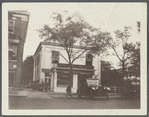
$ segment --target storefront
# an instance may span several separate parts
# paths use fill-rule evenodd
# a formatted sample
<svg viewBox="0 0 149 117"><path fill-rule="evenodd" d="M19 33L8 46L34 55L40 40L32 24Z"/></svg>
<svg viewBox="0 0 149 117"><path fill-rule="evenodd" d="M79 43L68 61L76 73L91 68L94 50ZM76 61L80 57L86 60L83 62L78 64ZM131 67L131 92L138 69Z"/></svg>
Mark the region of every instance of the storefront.
<svg viewBox="0 0 149 117"><path fill-rule="evenodd" d="M49 74L52 74L50 79L51 83L51 87L52 91L57 92L65 92L68 85L69 85L70 81L70 69L67 64L58 64L58 66L54 68L53 69L50 73L49 71ZM78 87L78 84L80 80L86 78L86 79L88 78L92 78L93 74L94 76L94 70L92 66L92 69L87 69L87 67L82 65L74 65L73 68L73 72L72 87L72 92L76 92ZM81 67L83 68L80 68ZM46 79L46 76L45 77Z"/></svg>

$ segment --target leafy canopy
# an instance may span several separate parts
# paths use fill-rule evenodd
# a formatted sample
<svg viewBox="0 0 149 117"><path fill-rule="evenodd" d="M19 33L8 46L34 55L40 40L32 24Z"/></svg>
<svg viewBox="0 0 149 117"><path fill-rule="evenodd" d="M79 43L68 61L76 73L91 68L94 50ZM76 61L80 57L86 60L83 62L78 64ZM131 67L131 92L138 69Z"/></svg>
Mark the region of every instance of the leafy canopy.
<svg viewBox="0 0 149 117"><path fill-rule="evenodd" d="M53 13L52 17L51 18L53 21L53 26L44 25L44 26L42 29L38 30L42 39L44 39L49 42L53 43L57 43L66 50L67 53L69 57L69 62L67 59L67 62L72 63L78 58L86 51L90 49L89 48L91 44L92 41L91 40L93 36L93 33L96 29L91 26L85 21L84 20L78 13L76 13L72 15L66 11L62 14L58 13ZM78 52L75 53L74 54L73 49L75 45L78 45L81 50ZM79 56L74 56L77 55ZM66 61L66 58L65 59Z"/></svg>

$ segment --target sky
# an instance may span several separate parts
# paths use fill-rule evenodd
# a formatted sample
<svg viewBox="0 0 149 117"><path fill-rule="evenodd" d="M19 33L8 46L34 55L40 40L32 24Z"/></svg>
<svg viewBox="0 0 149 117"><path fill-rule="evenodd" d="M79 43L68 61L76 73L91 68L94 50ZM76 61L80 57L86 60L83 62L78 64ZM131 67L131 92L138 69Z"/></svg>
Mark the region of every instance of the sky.
<svg viewBox="0 0 149 117"><path fill-rule="evenodd" d="M57 12L68 11L72 13L76 13L74 12L80 13L89 24L97 28L101 28L102 30L107 31L112 33L112 35L115 30L123 30L125 25L126 26L130 26L132 27L130 40L128 41L133 42L140 41L140 38L138 34L136 24L137 26L137 21L140 21L142 25L144 20L145 15L144 10L144 4L140 4L134 3L133 4L127 3L23 3L17 4L19 3L14 4L10 5L9 10L26 10L30 13L30 17L29 21L28 28L25 45L24 44L24 49L23 60L28 56L33 55L35 52L41 40L39 37L39 33L36 30L42 28L44 24L49 24L50 22L49 18L53 12ZM116 66L118 59L113 56L111 56L106 58L108 61L112 60Z"/></svg>

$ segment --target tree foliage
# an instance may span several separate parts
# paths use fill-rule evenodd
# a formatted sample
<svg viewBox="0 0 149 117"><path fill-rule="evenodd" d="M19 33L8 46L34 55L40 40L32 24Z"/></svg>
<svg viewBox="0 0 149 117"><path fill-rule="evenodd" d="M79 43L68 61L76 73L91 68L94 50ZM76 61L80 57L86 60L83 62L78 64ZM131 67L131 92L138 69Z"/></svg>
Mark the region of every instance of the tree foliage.
<svg viewBox="0 0 149 117"><path fill-rule="evenodd" d="M115 33L115 40L114 38L110 38L110 36L108 36L108 41L106 41L107 45L112 49L114 53L112 54L114 55L119 59L120 63L119 65L121 66L122 77L124 78L124 76L128 77L128 75L135 76L140 76L140 43L137 42L136 44L130 43L128 43L128 40L131 35L130 36L129 29L131 29L131 27L126 27L125 26L124 31L116 30ZM119 51L120 48L123 51ZM109 33L108 35L110 35ZM131 73L128 73L129 72Z"/></svg>
<svg viewBox="0 0 149 117"><path fill-rule="evenodd" d="M102 59L101 64L101 71L108 71L112 69L113 68L114 68L110 62L106 61L103 61Z"/></svg>
<svg viewBox="0 0 149 117"><path fill-rule="evenodd" d="M52 17L50 18L54 21L53 26L49 27L48 25L44 25L44 26L42 29L38 30L40 34L41 39L45 39L47 41L52 43L56 43L63 47L66 52L68 56L68 58L60 53L59 53L67 62L70 66L70 74L71 76L70 81L70 85L72 85L72 77L73 79L72 72L72 66L73 62L77 59L83 54L87 51L89 50L89 46L90 40L92 36L92 33L95 29L86 22L84 20L80 15L76 13L72 15L71 15L66 11L65 10L64 14L57 13L53 13ZM74 50L74 46L75 46L78 44L80 49L76 52Z"/></svg>
<svg viewBox="0 0 149 117"><path fill-rule="evenodd" d="M114 53L113 55L114 55L119 59L120 63L120 64L122 67L122 76L124 79L125 73L125 72L127 64L127 59L128 61L127 57L127 53L128 53L125 49L125 47L130 36L129 29L131 29L131 27L126 27L125 26L124 31L116 30L115 33L115 39L111 38L110 37L110 41L107 42L109 43L107 43L111 49L112 49ZM122 50L121 52L117 51L120 50L117 48L121 48Z"/></svg>
<svg viewBox="0 0 149 117"><path fill-rule="evenodd" d="M110 49L109 48L113 50L113 55L115 55L118 59L120 63L119 65L121 66L122 77L123 79L125 75L126 76L128 77L128 71L131 72L131 75L140 76L140 43L132 44L134 43L128 43L128 40L131 35L130 36L129 30L132 28L130 27L126 27L125 26L124 31L116 30L115 33L115 38L112 38L111 34L107 32L98 33L100 34L95 36L97 37L95 38L94 39L94 43L92 48L92 52L100 55L101 53L106 52ZM107 63L103 65L108 65ZM122 49L121 50L121 51L118 50ZM128 70L129 69L131 70Z"/></svg>
<svg viewBox="0 0 149 117"><path fill-rule="evenodd" d="M34 63L33 56L28 56L23 62L22 67L21 80L22 84L26 84L27 85L29 81L32 81L33 79L33 69Z"/></svg>
<svg viewBox="0 0 149 117"><path fill-rule="evenodd" d="M131 43L127 43L125 46L125 48L124 48L127 53L128 67L128 69L129 75L133 76L140 77L140 42L136 42L135 44Z"/></svg>
<svg viewBox="0 0 149 117"><path fill-rule="evenodd" d="M86 52L93 50L93 45L95 45L95 43L102 43L104 38L98 38L98 42L97 40L96 38L100 36L97 36L97 34L98 30L93 27L86 22L78 13L71 14L71 15L66 11L65 10L64 14L57 13L53 13L53 14L51 17L54 23L53 22L53 26L44 25L43 28L38 30L40 35L41 39L46 39L44 40L52 43L56 43L63 47L66 52L68 56L68 58L60 53L59 53L67 62L70 66L70 76L71 74L70 82L70 86L72 83L72 77L73 79L72 73L72 69L73 71L72 65L76 59L77 60L82 55ZM78 51L74 51L74 49L76 45L79 46L80 49ZM102 48L103 47L99 47L100 46L96 44L97 45L97 46L94 46L94 49L98 47L98 50ZM99 45L101 46L104 44ZM105 34L101 35L104 36L104 35ZM101 32L100 34L102 34Z"/></svg>
<svg viewBox="0 0 149 117"><path fill-rule="evenodd" d="M108 52L109 45L108 45L110 42L112 38L111 37L110 33L105 31L106 32L100 31L102 30L97 30L96 35L95 34L92 40L91 51L93 54L94 54L99 56L107 54Z"/></svg>

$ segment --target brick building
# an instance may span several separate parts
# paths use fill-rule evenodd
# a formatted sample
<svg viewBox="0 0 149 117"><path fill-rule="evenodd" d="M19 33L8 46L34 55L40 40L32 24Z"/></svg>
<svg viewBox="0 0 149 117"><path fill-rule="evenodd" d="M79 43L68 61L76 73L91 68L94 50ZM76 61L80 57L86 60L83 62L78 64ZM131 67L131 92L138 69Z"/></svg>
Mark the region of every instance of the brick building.
<svg viewBox="0 0 149 117"><path fill-rule="evenodd" d="M26 11L9 11L8 14L8 42L9 46L8 50L9 56L9 87L13 87L18 88L20 86L21 72L21 68L23 53L24 45L26 38L27 31L29 18L30 14Z"/></svg>

